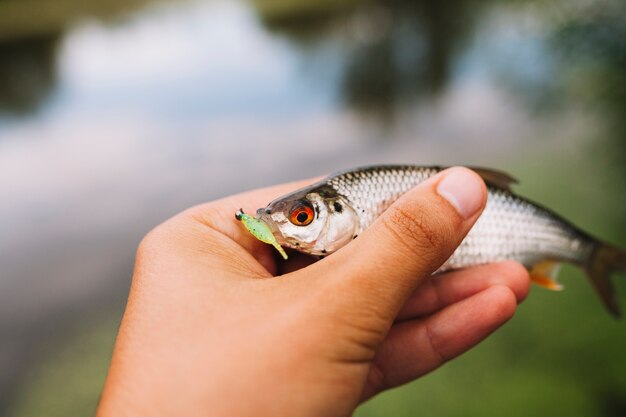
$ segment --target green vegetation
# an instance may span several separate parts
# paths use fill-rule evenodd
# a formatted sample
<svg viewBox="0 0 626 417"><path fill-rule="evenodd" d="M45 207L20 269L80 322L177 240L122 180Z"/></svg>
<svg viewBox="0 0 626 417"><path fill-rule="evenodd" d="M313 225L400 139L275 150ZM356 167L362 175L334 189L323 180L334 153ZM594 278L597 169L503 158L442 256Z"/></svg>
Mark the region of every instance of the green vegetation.
<svg viewBox="0 0 626 417"><path fill-rule="evenodd" d="M0 4L0 41L9 39L38 37L44 35L56 34L62 31L77 18L92 16L102 18L109 18L136 10L151 0L118 0L96 1L72 0L2 0Z"/></svg>
<svg viewBox="0 0 626 417"><path fill-rule="evenodd" d="M536 287L510 323L480 346L425 378L379 396L358 409L356 416L492 416L523 417L537 415L577 417L626 416L626 320L615 321L602 307L582 271L566 266L559 275L567 290L556 294ZM607 123L605 129L570 135L571 146L563 146L566 140L546 141L541 138L528 138L527 152L484 163L511 172L522 181L514 190L559 212L580 227L626 249L626 182L624 129L626 97L625 46L620 14L599 8L590 14L579 11L565 14L560 26L540 25L546 40L555 50L555 76L540 84L539 93L547 91L546 103L535 106L542 113L532 122L542 123L551 117L550 110L574 102ZM474 28L464 26L457 32L447 30L459 19L469 24L482 9L469 2L444 2L447 7L428 9L438 17L439 26L418 8L399 15L421 17L413 22L421 31L416 38L424 42L424 56L418 56L403 73L389 59L398 40L382 38L354 53L342 86L346 104L363 108L373 100L393 108L396 97L413 90L417 96L435 82L445 86L453 58ZM108 318L87 320L56 346L42 346L41 360L26 378L12 411L12 417L93 415L106 373L121 311L113 311ZM357 0L298 2L287 0L253 0L267 28L287 36L300 35L305 26L307 39L331 25L327 22L335 13L346 13L361 1ZM53 6L42 0L0 0L0 39L10 33L32 33L62 26L64 21L87 7L77 0L65 0ZM519 99L537 92L510 74L501 83ZM626 277L614 277L622 305L626 308ZM114 9L120 1L108 1L97 7ZM42 5L36 19L27 12ZM541 9L545 2L531 2ZM567 10L567 0L558 4ZM123 4L141 4L140 0ZM607 0L601 4L618 4ZM422 75L426 66L433 66ZM425 6L436 2L421 2Z"/></svg>
<svg viewBox="0 0 626 417"><path fill-rule="evenodd" d="M41 346L42 361L26 377L23 391L19 393L15 403L8 415L15 417L33 417L44 416L49 417L90 416L94 414L106 375L121 314L118 310L100 318L94 318L84 321L70 332L69 337L58 340L56 346Z"/></svg>

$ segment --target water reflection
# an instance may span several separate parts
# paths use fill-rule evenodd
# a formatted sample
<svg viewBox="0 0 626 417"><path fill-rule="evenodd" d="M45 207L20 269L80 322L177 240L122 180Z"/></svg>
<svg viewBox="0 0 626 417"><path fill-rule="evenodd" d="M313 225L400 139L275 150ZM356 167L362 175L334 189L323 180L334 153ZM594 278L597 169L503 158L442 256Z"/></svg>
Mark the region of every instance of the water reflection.
<svg viewBox="0 0 626 417"><path fill-rule="evenodd" d="M79 19L47 31L57 35L10 36L0 29L0 110L10 122L0 125L0 196L0 220L0 250L0 356L9 360L0 363L0 401L11 398L16 378L31 366L36 347L70 316L91 314L94 305L123 305L135 244L150 227L189 205L246 189L361 164L395 162L489 165L513 170L542 185L550 168L562 175L546 186L545 196L560 201L593 202L607 219L616 218L615 200L623 199L626 97L624 10L619 0L543 2L452 0L331 1L311 2L264 0L250 2L218 1L157 4L115 22ZM614 221L602 232L626 235L626 222ZM596 179L612 178L611 195L596 186ZM121 1L107 0L102 7L126 12ZM567 175L579 174L579 164L591 173L573 183ZM591 215L563 203L564 214Z"/></svg>
<svg viewBox="0 0 626 417"><path fill-rule="evenodd" d="M255 1L264 25L273 32L287 37L304 46L332 37L348 40L347 59L342 80L343 101L354 108L390 116L405 103L439 95L454 75L463 75L463 59L469 54L483 54L482 70L495 71L502 85L527 98L531 106L543 111L558 107L568 100L580 100L592 106L608 107L616 122L623 121L624 91L626 36L623 20L626 10L623 2L608 0L592 2L533 2L506 6L506 2L491 3L468 0L448 0L439 2L395 0L391 1L347 1L319 6L304 5L298 2ZM505 58L500 63L484 56L489 54ZM502 20L510 27L498 26L498 20ZM481 45L492 46L495 50L486 51ZM486 31L489 39L480 38Z"/></svg>
<svg viewBox="0 0 626 417"><path fill-rule="evenodd" d="M343 3L330 7L300 7L298 3L278 3L282 7L271 7L262 1L256 2L264 23L272 32L285 35L305 45L330 36L341 38L348 43L346 54L348 58L342 79L343 102L359 110L388 117L403 103L409 103L423 97L427 98L440 93L449 80L455 55L466 38L480 9L473 1L461 0L448 0L439 2L395 0L391 1L360 1Z"/></svg>
<svg viewBox="0 0 626 417"><path fill-rule="evenodd" d="M524 4L468 0L447 0L439 2L398 0L386 1L293 2L273 0L252 1L262 25L275 36L288 39L304 54L316 53L321 45L331 45L339 51L334 57L323 56L315 70L323 76L321 68L338 64L337 83L339 95L328 94L327 98L367 114L376 114L387 120L412 103L439 97L449 84L471 73L471 61L481 60L479 71L491 71L504 88L512 89L520 97L527 97L531 107L543 111L553 109L570 100L579 101L588 106L605 108L620 130L626 94L624 90L626 35L622 20L626 7L617 0L601 0L594 2L556 3L534 2ZM60 29L49 34L26 37L21 35L13 39L4 32L0 46L0 111L28 112L33 110L58 87L55 80L57 44L62 34ZM106 18L143 3L137 0L129 5L116 2L96 10ZM189 57L174 55L168 64ZM264 84L259 82L250 89L259 90ZM203 42L202 32L196 34L196 41ZM184 111L194 112L196 103ZM182 46L170 45L175 50ZM285 106L293 108L291 101Z"/></svg>
<svg viewBox="0 0 626 417"><path fill-rule="evenodd" d="M0 2L0 113L24 114L36 111L42 103L56 88L57 45L67 31L78 21L88 18L95 18L110 21L136 10L151 0L110 0L99 2L84 2L72 0L40 1L8 1Z"/></svg>

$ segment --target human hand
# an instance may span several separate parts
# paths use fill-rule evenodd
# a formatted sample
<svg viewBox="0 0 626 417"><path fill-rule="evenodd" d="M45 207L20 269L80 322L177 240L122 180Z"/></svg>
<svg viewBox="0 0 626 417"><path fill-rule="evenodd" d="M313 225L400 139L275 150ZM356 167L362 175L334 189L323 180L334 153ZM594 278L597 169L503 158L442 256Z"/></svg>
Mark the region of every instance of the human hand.
<svg viewBox="0 0 626 417"><path fill-rule="evenodd" d="M293 254L287 263L277 259L274 249L250 236L233 217L239 207L250 213L273 198L303 185L299 183L258 190L191 208L154 229L140 244L130 294L99 409L98 416L146 415L207 416L287 415L310 416L350 416L358 404L381 391L418 378L472 347L509 319L528 291L529 277L523 266L512 262L482 266L431 277L432 273L449 257L477 219L486 202L486 189L480 177L465 168L453 168L437 175L404 195L357 239L333 255L314 263L305 255Z"/></svg>

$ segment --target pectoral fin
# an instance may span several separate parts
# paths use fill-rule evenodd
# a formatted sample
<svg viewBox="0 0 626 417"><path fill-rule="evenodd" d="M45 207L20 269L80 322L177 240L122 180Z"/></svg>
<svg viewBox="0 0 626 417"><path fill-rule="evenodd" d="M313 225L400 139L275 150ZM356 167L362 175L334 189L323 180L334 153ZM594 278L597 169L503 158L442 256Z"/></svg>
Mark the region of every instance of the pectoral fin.
<svg viewBox="0 0 626 417"><path fill-rule="evenodd" d="M531 281L544 288L555 291L560 291L564 289L563 285L557 282L557 277L560 267L560 263L552 261L542 261L533 266L530 271Z"/></svg>

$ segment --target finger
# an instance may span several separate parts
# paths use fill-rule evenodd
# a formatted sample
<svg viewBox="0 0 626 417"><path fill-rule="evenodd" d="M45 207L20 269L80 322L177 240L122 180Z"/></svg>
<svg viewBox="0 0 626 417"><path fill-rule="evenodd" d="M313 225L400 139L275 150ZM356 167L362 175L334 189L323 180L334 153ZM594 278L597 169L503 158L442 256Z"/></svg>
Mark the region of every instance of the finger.
<svg viewBox="0 0 626 417"><path fill-rule="evenodd" d="M203 240L196 246L203 247L209 247L210 243L205 240L218 239L220 246L230 250L211 254L217 258L241 247L260 263L271 275L277 272L274 249L270 246L260 241L247 231L234 216L237 210L241 208L248 213L255 213L258 208L266 206L271 200L309 184L320 178L308 179L255 190L231 196L215 201L195 206L181 213L175 218L185 224L194 223L204 228L204 232L193 234L193 238ZM296 267L290 267L288 262L287 269Z"/></svg>
<svg viewBox="0 0 626 417"><path fill-rule="evenodd" d="M198 205L189 209L182 213L184 215L192 216L197 220L209 226L218 230L232 239L238 242L247 248L256 249L261 242L244 229L234 217L237 210L242 208L245 213L254 214L258 208L266 206L271 200L309 184L315 181L315 179L311 179L288 183L241 193L208 203Z"/></svg>
<svg viewBox="0 0 626 417"><path fill-rule="evenodd" d="M336 253L306 269L311 274L323 277L334 292L346 294L346 297L334 297L337 302L347 304L346 309L365 320L380 319L391 324L404 302L423 279L430 276L452 253L462 240L478 217L486 202L486 187L481 178L469 169L457 167L447 170L424 182L402 196L363 233L359 237Z"/></svg>
<svg viewBox="0 0 626 417"><path fill-rule="evenodd" d="M365 390L362 397L363 401L381 391L406 383L431 371L466 351L484 339L513 316L517 305L515 294L508 287L494 286L458 303L452 305L426 319L399 323L392 328L373 361Z"/></svg>
<svg viewBox="0 0 626 417"><path fill-rule="evenodd" d="M529 291L530 280L527 268L516 262L509 261L499 263L484 265L446 273L434 276L424 281L409 298L398 315L397 320L402 321L433 313L495 285L502 285L508 287L514 293L518 303L525 299Z"/></svg>

